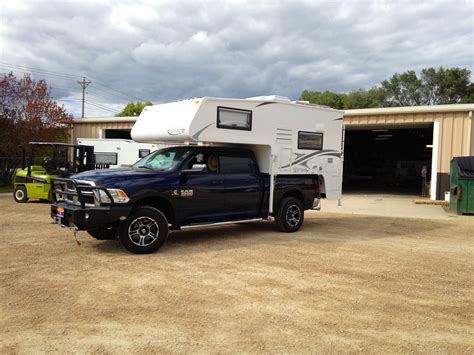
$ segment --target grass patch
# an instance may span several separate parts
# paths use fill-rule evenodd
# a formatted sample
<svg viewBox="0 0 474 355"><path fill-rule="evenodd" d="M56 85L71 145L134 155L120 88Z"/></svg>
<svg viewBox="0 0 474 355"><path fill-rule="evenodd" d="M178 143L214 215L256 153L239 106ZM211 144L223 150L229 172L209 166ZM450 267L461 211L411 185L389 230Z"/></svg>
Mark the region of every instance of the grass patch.
<svg viewBox="0 0 474 355"><path fill-rule="evenodd" d="M11 186L0 186L0 193L6 193L13 192L14 188L12 184Z"/></svg>

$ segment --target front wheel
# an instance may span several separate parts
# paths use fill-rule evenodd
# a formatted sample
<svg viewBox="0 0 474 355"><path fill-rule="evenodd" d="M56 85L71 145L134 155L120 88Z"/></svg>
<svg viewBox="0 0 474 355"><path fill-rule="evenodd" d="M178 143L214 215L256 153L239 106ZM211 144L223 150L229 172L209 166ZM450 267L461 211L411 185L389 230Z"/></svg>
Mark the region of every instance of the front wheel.
<svg viewBox="0 0 474 355"><path fill-rule="evenodd" d="M275 219L277 226L280 231L287 232L296 232L301 226L303 222L304 218L304 208L302 203L299 199L292 197L287 197L282 200L279 205L275 214Z"/></svg>
<svg viewBox="0 0 474 355"><path fill-rule="evenodd" d="M164 214L156 208L147 206L143 206L135 209L124 222L120 225L119 232L119 238L123 246L130 252L138 254L143 254L152 253L159 249L166 241L168 234L168 222Z"/></svg>
<svg viewBox="0 0 474 355"><path fill-rule="evenodd" d="M23 186L17 186L14 191L13 195L14 199L17 203L25 203L28 201L27 192L26 188Z"/></svg>

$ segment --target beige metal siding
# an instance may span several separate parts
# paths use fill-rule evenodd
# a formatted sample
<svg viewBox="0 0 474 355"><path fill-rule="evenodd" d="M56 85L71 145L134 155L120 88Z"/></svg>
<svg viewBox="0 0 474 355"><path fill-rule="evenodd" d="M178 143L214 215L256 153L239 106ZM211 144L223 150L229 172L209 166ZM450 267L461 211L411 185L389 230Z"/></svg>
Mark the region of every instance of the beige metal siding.
<svg viewBox="0 0 474 355"><path fill-rule="evenodd" d="M454 113L445 113L440 121L440 130L441 140L439 149L440 159L440 163L437 170L442 173L449 173L451 159L456 156L464 156L469 154L468 139L469 139L468 124L468 113L461 113L458 112Z"/></svg>
<svg viewBox="0 0 474 355"><path fill-rule="evenodd" d="M470 143L469 141L470 147L470 154L468 155L474 156L474 120L471 116L470 121L471 130L470 137Z"/></svg>
<svg viewBox="0 0 474 355"><path fill-rule="evenodd" d="M418 114L393 114L381 115L351 116L347 114L344 117L344 121L347 126L356 125L394 125L417 124L430 123L435 121L435 115L431 114L425 114L422 113Z"/></svg>
<svg viewBox="0 0 474 355"><path fill-rule="evenodd" d="M100 123L102 122L90 123L75 123L73 128L73 132L72 136L73 142L77 142L77 138L101 138L101 130L110 129L132 129L134 122L119 122L120 118L117 118L118 122L106 122Z"/></svg>

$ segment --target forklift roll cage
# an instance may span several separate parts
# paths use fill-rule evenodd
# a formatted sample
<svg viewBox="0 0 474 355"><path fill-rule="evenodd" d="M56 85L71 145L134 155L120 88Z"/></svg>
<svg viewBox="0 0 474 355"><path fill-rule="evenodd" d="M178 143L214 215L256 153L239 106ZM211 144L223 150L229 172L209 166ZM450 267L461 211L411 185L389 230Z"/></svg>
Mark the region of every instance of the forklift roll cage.
<svg viewBox="0 0 474 355"><path fill-rule="evenodd" d="M54 168L46 172L51 173L55 173L59 174L58 153L59 148L73 148L73 155L71 171L72 174L79 173L83 171L95 169L94 147L92 146L72 144L51 142L28 142L31 147L28 157L28 161L26 161L26 154L25 147L21 145L22 155L22 169L27 168L27 177L31 176L31 168L37 147L53 147L53 155L52 160Z"/></svg>

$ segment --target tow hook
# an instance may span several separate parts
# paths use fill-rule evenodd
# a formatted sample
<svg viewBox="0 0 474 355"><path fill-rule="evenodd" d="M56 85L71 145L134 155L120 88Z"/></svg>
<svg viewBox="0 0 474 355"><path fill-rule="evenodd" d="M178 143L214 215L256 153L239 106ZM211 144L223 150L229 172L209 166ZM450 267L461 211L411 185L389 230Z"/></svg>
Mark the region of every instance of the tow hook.
<svg viewBox="0 0 474 355"><path fill-rule="evenodd" d="M79 230L78 229L76 226L72 227L67 226L63 224L60 224L61 228L68 228L68 229L73 231L74 238L76 242L77 246L80 246L81 244L77 238L77 234Z"/></svg>

